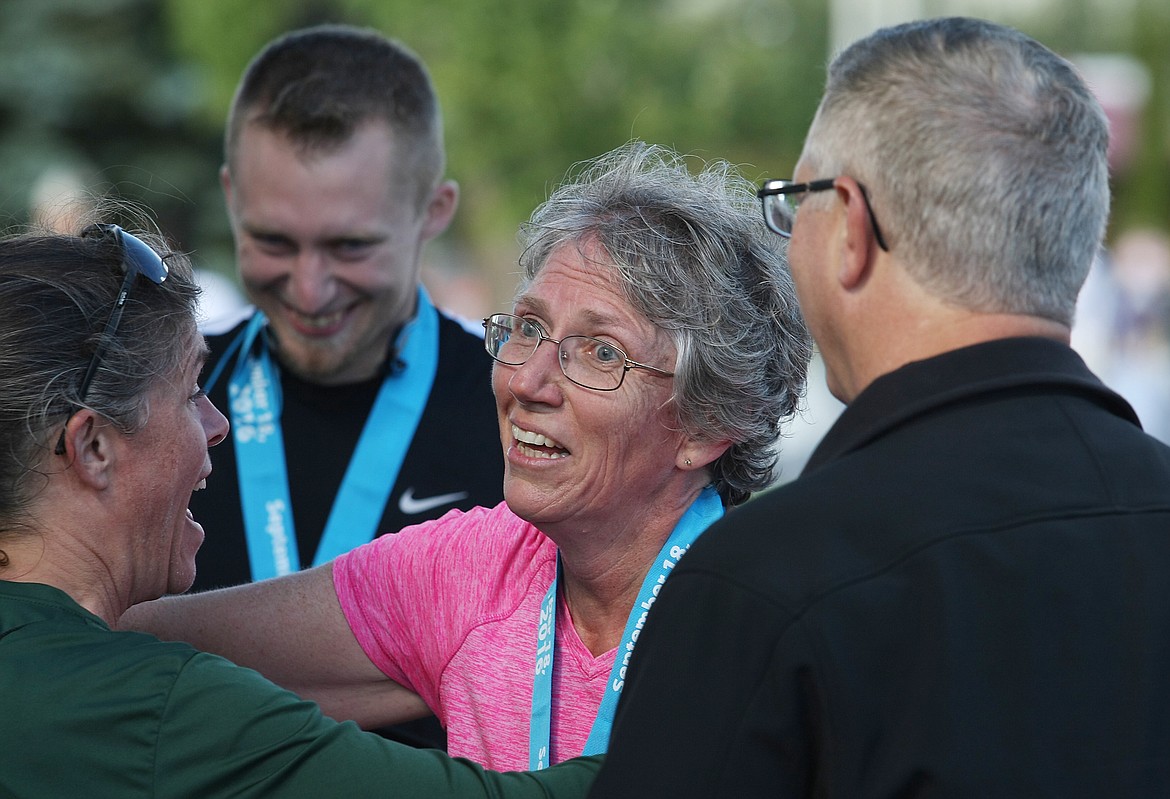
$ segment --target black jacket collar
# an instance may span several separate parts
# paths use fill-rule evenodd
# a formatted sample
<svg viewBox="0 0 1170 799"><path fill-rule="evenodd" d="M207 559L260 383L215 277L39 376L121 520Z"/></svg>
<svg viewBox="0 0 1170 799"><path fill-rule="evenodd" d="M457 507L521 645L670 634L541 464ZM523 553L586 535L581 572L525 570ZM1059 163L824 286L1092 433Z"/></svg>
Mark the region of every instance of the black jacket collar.
<svg viewBox="0 0 1170 799"><path fill-rule="evenodd" d="M1079 356L1070 347L1050 339L1031 337L1001 339L955 350L924 360L910 363L873 381L844 411L816 448L803 471L808 473L866 444L912 418L955 402L977 396L1026 388L1077 394L1084 396L1140 427L1140 422L1130 405L1092 374Z"/></svg>

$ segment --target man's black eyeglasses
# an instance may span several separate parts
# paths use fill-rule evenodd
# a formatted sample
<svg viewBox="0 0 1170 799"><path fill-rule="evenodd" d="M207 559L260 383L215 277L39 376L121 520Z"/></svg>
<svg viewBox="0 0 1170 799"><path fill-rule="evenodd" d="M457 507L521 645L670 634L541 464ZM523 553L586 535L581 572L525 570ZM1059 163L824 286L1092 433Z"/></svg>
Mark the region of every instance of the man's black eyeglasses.
<svg viewBox="0 0 1170 799"><path fill-rule="evenodd" d="M786 238L790 238L799 205L808 193L834 189L836 178L817 180L805 183L797 183L787 180L770 180L765 182L757 192L761 202L764 219L769 229ZM873 229L876 242L883 251L889 251L875 216L865 188L858 183Z"/></svg>
<svg viewBox="0 0 1170 799"><path fill-rule="evenodd" d="M142 275L156 284L162 284L167 278L169 270L162 258L144 242L113 224L102 224L88 229L81 235L85 237L101 235L113 238L121 252L120 267L124 273L124 278L113 308L100 336L99 341L80 384L77 399L78 404L83 403L102 359L120 323L128 297L138 276ZM59 455L65 452L64 429L54 451Z"/></svg>

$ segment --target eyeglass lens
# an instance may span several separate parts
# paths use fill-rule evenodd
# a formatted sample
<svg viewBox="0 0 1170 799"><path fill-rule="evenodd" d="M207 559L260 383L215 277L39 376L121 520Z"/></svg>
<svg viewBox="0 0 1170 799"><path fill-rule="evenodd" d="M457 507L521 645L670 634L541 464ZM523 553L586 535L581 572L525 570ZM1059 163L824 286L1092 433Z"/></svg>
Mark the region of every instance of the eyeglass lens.
<svg viewBox="0 0 1170 799"><path fill-rule="evenodd" d="M799 201L803 194L773 194L762 197L765 219L768 225L773 231L781 235L787 236L791 234Z"/></svg>
<svg viewBox="0 0 1170 799"><path fill-rule="evenodd" d="M509 365L522 365L535 353L541 342L546 340L558 346L558 362L563 373L570 380L584 387L599 390L612 390L621 386L626 370L626 354L611 343L590 337L577 335L567 336L558 342L546 335L538 325L523 318L505 314L497 314L488 318L486 325L485 346L489 354L496 360Z"/></svg>

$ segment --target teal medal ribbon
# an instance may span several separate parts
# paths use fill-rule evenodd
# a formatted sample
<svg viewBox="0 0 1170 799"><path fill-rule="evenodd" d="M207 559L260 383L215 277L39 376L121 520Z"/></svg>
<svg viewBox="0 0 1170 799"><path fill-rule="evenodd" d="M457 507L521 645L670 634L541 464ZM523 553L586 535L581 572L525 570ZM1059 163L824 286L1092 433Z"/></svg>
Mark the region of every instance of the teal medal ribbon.
<svg viewBox="0 0 1170 799"><path fill-rule="evenodd" d="M370 411L332 507L312 565L320 565L374 538L381 516L423 412L433 384L438 358L438 313L420 285L417 315L402 328L395 342L397 355L405 365L386 376ZM250 567L254 581L300 570L280 418L282 401L279 370L270 355L265 331L266 319L258 310L239 337L240 355L228 382L229 409ZM218 369L209 382L209 387L218 376Z"/></svg>
<svg viewBox="0 0 1170 799"><path fill-rule="evenodd" d="M630 658L649 612L667 578L694 541L712 524L724 514L719 494L709 485L700 494L683 515L660 551L655 563L646 575L624 630L602 700L584 749L583 755L601 754L606 751L618 700L623 689ZM538 770L548 767L551 759L551 714L552 674L554 666L555 632L557 590L562 572L559 555L556 574L542 602L538 622L530 737L530 770Z"/></svg>

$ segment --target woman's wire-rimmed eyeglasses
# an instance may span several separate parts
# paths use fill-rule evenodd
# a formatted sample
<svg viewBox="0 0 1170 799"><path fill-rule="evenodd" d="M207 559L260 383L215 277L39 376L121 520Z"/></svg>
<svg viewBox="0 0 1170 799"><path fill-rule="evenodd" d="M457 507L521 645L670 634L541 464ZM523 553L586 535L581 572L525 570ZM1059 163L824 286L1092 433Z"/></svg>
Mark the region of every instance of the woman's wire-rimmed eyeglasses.
<svg viewBox="0 0 1170 799"><path fill-rule="evenodd" d="M835 188L836 178L816 180L805 183L795 183L789 180L771 180L764 182L757 192L761 202L764 219L768 228L779 235L787 238L791 237L796 214L800 204L807 194ZM875 241L883 251L889 251L868 198L868 191L858 183L874 233Z"/></svg>
<svg viewBox="0 0 1170 799"><path fill-rule="evenodd" d="M670 378L674 373L629 359L625 352L612 343L582 335L571 335L558 340L552 338L534 321L509 314L492 314L483 320L485 331L485 349L494 360L507 365L520 366L534 354L541 343L547 341L558 346L558 363L566 378L584 388L601 391L613 391L620 387L627 372L634 368L645 369Z"/></svg>
<svg viewBox="0 0 1170 799"><path fill-rule="evenodd" d="M156 284L163 284L170 271L160 256L144 242L113 224L100 224L83 231L83 237L100 235L112 238L117 245L120 253L120 264L124 277L112 310L99 338L98 343L79 386L77 401L78 406L84 402L101 361L120 323L128 297L138 276L142 275ZM65 432L63 428L54 452L59 455L65 454Z"/></svg>

